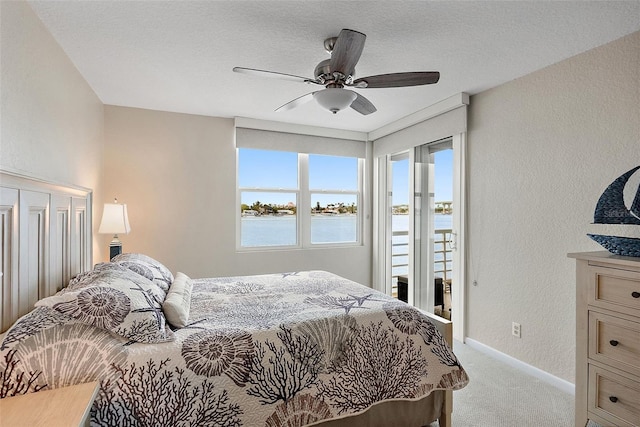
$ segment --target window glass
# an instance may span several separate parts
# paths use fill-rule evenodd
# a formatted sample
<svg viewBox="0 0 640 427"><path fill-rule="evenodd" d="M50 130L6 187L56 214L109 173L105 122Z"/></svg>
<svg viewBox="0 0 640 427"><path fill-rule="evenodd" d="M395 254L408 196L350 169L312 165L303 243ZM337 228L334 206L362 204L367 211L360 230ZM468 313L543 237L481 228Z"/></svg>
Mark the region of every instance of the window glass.
<svg viewBox="0 0 640 427"><path fill-rule="evenodd" d="M238 172L238 185L242 188L270 188L297 189L298 185L298 154L293 152L247 149L239 149Z"/></svg>
<svg viewBox="0 0 640 427"><path fill-rule="evenodd" d="M282 246L291 246L297 244L297 222L296 193L251 191L241 191L241 247Z"/></svg>
<svg viewBox="0 0 640 427"><path fill-rule="evenodd" d="M307 247L318 244L359 244L359 213L358 206L360 194L359 158L239 148L238 153L238 192L240 203L239 235L241 248L280 247ZM310 183L300 188L298 175L303 183ZM299 204L304 200L304 208Z"/></svg>
<svg viewBox="0 0 640 427"><path fill-rule="evenodd" d="M358 159L353 157L348 157L321 155L315 155L311 154L309 157L309 186L311 190L345 190L358 191Z"/></svg>
<svg viewBox="0 0 640 427"><path fill-rule="evenodd" d="M357 242L357 228L358 220L357 194L331 194L323 193L321 194L312 194L311 225L311 243L316 244L339 243L353 243Z"/></svg>

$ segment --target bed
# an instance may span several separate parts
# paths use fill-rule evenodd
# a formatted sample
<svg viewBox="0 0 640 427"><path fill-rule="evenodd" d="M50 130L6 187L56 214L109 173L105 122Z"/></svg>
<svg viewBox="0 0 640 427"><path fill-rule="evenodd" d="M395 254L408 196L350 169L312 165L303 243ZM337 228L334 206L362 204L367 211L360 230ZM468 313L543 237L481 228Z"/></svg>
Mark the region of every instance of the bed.
<svg viewBox="0 0 640 427"><path fill-rule="evenodd" d="M451 391L464 387L469 379L438 327L436 319L382 293L326 271L304 271L262 275L192 279L180 272L174 274L158 261L144 254L123 254L110 262L79 268L63 286L39 285L33 309L25 313L12 311L14 295L3 289L3 313L15 321L0 340L0 398L97 380L101 389L90 413L92 426L187 426L191 425L232 426L424 426L438 419L441 425L450 425ZM12 248L3 242L3 255ZM18 283L20 287L36 286L32 283Z"/></svg>

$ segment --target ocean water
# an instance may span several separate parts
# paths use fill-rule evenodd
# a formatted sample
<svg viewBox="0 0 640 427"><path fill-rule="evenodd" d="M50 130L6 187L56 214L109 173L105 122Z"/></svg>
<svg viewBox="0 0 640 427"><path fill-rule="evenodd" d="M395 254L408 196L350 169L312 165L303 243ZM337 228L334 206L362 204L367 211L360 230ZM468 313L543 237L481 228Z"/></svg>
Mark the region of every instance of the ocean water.
<svg viewBox="0 0 640 427"><path fill-rule="evenodd" d="M287 216L242 217L241 222L241 241L243 247L270 246L287 246L296 244L296 232L297 224L295 215ZM357 217L353 215L339 215L335 216L311 216L311 243L355 242L357 238ZM409 215L393 215L391 228L395 231L408 231ZM436 214L435 219L436 229L444 229L451 228L451 215L442 215ZM394 239L394 243L408 243L408 236L398 236Z"/></svg>
<svg viewBox="0 0 640 427"><path fill-rule="evenodd" d="M296 239L297 219L295 215L287 215L284 216L242 217L241 222L241 241L243 247L270 246L281 246L296 245ZM357 242L357 215L337 215L335 216L311 216L311 240L313 244Z"/></svg>
<svg viewBox="0 0 640 427"><path fill-rule="evenodd" d="M392 230L397 231L403 230L408 232L409 222L409 215L392 215ZM434 214L435 229L452 229L452 216L443 214Z"/></svg>

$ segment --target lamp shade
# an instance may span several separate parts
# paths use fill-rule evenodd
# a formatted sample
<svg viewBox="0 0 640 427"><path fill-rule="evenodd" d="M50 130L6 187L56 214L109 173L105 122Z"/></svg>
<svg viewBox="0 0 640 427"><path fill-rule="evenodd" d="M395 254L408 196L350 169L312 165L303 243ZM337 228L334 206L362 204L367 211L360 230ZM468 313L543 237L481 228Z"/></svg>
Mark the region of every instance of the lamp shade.
<svg viewBox="0 0 640 427"><path fill-rule="evenodd" d="M338 88L328 88L315 92L313 95L317 102L323 107L335 114L339 111L350 106L357 96L355 92L349 90Z"/></svg>
<svg viewBox="0 0 640 427"><path fill-rule="evenodd" d="M99 229L99 233L104 234L128 234L131 230L130 228L127 211L127 204L105 203L101 223Z"/></svg>

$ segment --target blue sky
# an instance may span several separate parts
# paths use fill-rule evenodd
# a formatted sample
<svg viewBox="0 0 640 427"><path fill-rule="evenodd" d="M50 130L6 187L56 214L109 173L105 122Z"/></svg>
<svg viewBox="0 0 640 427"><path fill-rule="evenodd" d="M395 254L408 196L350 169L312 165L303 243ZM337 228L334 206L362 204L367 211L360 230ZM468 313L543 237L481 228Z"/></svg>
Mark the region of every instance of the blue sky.
<svg viewBox="0 0 640 427"><path fill-rule="evenodd" d="M240 187L255 187L281 189L297 189L297 153L278 151L240 149L238 180ZM357 191L357 169L358 163L356 158L333 156L309 155L309 186L311 190L336 190ZM249 205L258 200L263 203L270 203L284 205L290 202L295 202L295 193L272 193L266 194L244 193L241 202ZM352 195L327 195L319 194L312 196L312 206L319 202L323 207L328 203L342 202L349 205L356 200Z"/></svg>
<svg viewBox="0 0 640 427"><path fill-rule="evenodd" d="M293 189L297 187L297 153L277 151L240 149L239 154L239 169L238 178L240 187L253 187L283 189ZM310 190L357 190L357 159L348 157L309 155ZM452 200L452 150L444 150L435 153L436 169L436 182L435 195L436 201ZM394 162L393 204L408 204L408 161ZM282 205L295 201L295 193L274 193L266 194L244 193L241 202L250 205L257 201ZM345 203L352 203L353 196L318 195L313 196L313 206L318 200L322 206L334 202L343 197Z"/></svg>
<svg viewBox="0 0 640 427"><path fill-rule="evenodd" d="M453 174L453 150L448 149L439 151L434 154L435 160L435 201L452 201L453 183L452 184ZM393 204L396 205L408 204L408 180L409 176L408 167L408 159L403 161L398 161L393 163Z"/></svg>

